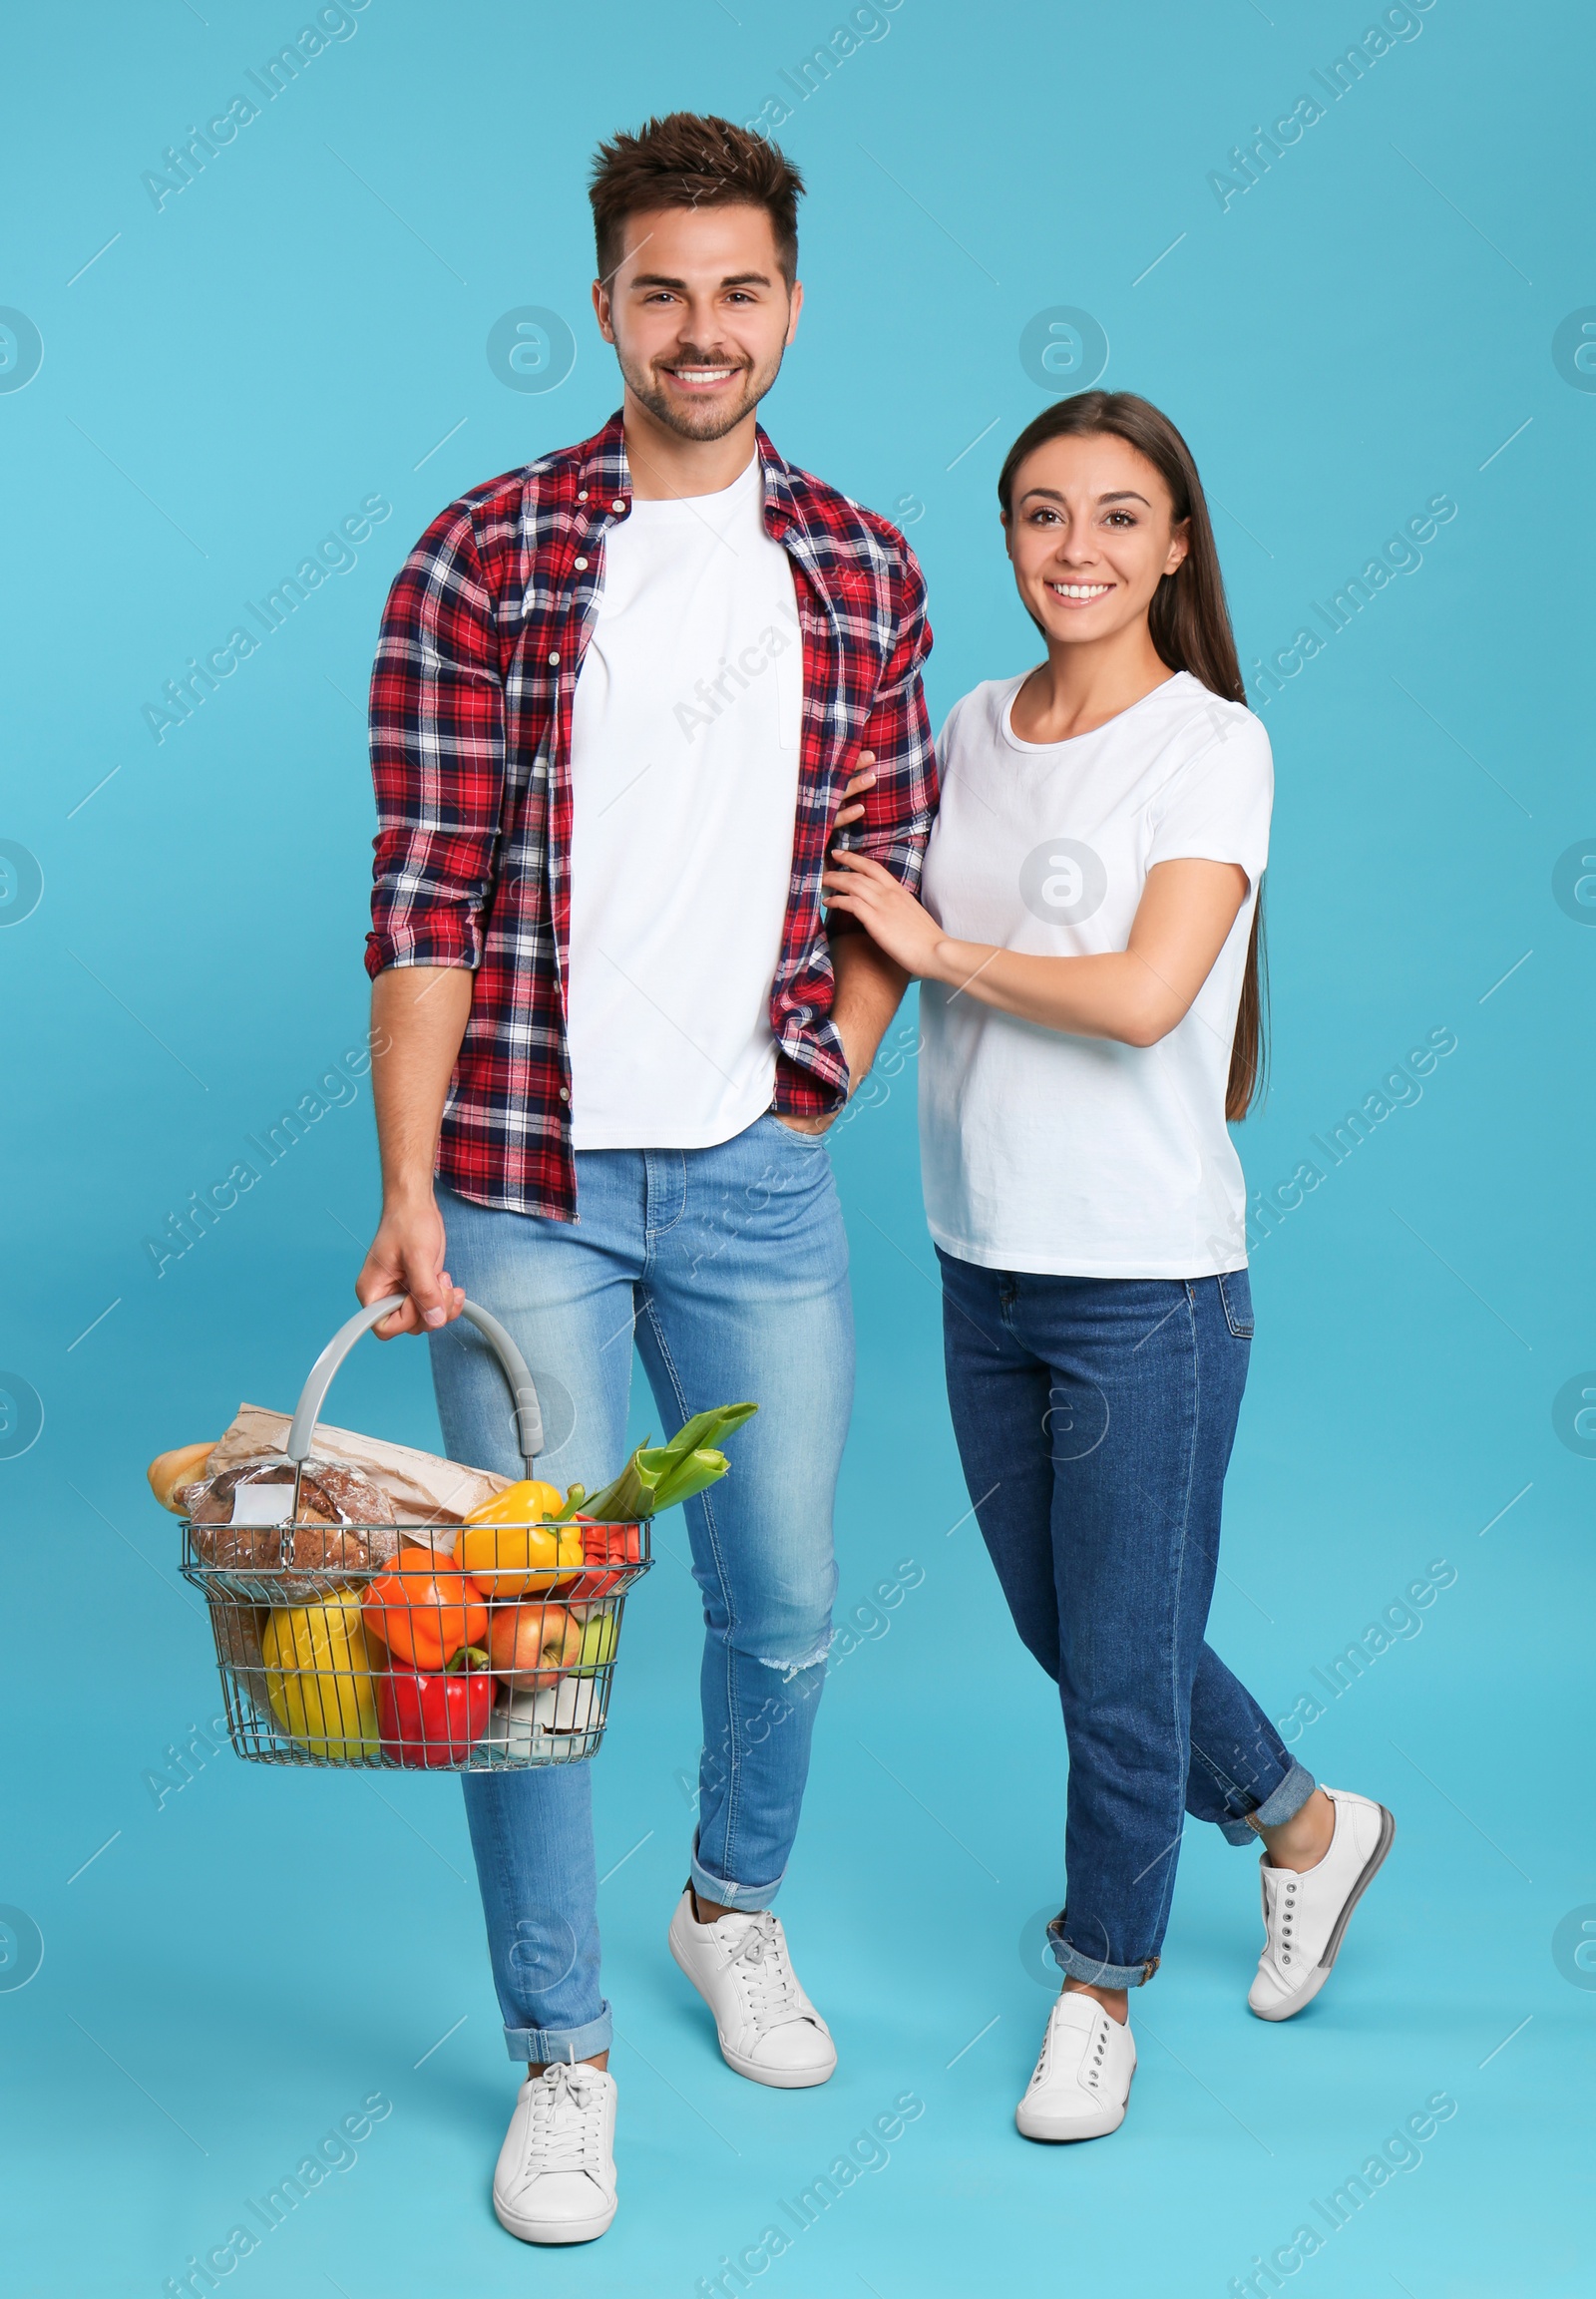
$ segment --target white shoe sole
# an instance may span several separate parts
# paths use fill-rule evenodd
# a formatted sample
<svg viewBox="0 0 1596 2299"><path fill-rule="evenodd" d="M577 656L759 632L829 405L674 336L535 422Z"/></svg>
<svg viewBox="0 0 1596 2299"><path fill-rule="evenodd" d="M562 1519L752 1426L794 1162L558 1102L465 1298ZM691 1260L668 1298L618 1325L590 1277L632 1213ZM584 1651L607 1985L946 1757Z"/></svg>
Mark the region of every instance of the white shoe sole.
<svg viewBox="0 0 1596 2299"><path fill-rule="evenodd" d="M531 2220L519 2217L504 2203L496 2188L493 2193L493 2208L500 2225L519 2240L536 2245L561 2245L587 2242L601 2236L613 2221L618 2198L610 2200L607 2210L585 2219L558 2221Z"/></svg>
<svg viewBox="0 0 1596 2299"><path fill-rule="evenodd" d="M786 2089L813 2088L829 2080L838 2064L834 2048L828 2064L812 2069L789 2070L768 2068L732 2051L716 2026L717 2043L725 2064L739 2075L771 2088ZM673 1936L667 1936L667 1944L674 1961L713 2014L713 2005Z"/></svg>
<svg viewBox="0 0 1596 2299"><path fill-rule="evenodd" d="M1381 1805L1381 1832L1375 1849L1342 1907L1322 1957L1308 1979L1292 1996L1273 2008L1260 2009L1249 2003L1248 2007L1256 2017L1272 2023L1283 2022L1295 2016L1317 1997L1330 1977L1355 1908L1387 1857L1394 1841L1396 1824L1393 1814Z"/></svg>
<svg viewBox="0 0 1596 2299"><path fill-rule="evenodd" d="M1120 2127L1127 2113L1129 2090L1127 2086L1127 2103L1116 2110L1104 2108L1095 2115L1079 2119L1071 2118L1059 2126L1049 2128L1044 2112L1033 2113L1027 2121L1027 2101L1022 2100L1015 2111L1015 2125L1020 2134L1032 2140L1054 2143L1065 2143L1108 2135Z"/></svg>

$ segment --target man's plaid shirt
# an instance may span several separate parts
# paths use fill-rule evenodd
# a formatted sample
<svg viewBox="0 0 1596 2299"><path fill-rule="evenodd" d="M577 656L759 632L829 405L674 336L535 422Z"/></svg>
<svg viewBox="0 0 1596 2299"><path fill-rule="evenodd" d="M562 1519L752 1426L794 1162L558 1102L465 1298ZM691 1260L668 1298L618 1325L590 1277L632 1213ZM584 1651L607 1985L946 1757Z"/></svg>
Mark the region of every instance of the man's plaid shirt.
<svg viewBox="0 0 1596 2299"><path fill-rule="evenodd" d="M563 983L569 978L573 697L602 588L604 532L630 512L631 488L618 414L595 437L462 495L432 523L395 580L385 609L370 691L371 754L378 815L368 972L400 964L475 968L472 1008L442 1123L438 1177L477 1203L568 1220L577 1213ZM819 886L827 845L844 786L862 748L877 753L876 784L847 840L916 888L937 796L937 770L920 677L931 643L921 572L903 537L888 523L783 461L759 431L767 530L791 559L804 650L803 716L790 890L769 1014L778 1049L774 1108L796 1116L839 1107L849 1082L840 1039L830 1017L835 984Z"/></svg>

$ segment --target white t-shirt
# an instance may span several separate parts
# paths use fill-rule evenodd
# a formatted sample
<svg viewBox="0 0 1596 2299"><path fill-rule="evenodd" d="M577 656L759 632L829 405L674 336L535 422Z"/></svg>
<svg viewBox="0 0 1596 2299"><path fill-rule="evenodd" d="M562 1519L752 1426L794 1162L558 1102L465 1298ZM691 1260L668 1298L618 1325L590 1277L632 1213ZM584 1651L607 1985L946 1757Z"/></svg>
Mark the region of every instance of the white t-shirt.
<svg viewBox="0 0 1596 2299"><path fill-rule="evenodd" d="M1002 1013L941 984L923 982L920 1105L924 1190L932 1235L949 1255L990 1268L1110 1278L1187 1278L1245 1267L1245 1180L1223 1116L1226 1084L1257 889L1267 858L1273 775L1269 741L1258 719L1181 672L1095 731L1057 744L1030 744L1012 734L1009 711L1023 677L984 683L956 705L941 736L942 802L925 861L924 902L953 937L1056 957L1124 951L1149 869L1161 861L1196 857L1241 865L1250 893L1192 1009L1162 1041L1148 1048L1063 1033Z"/></svg>
<svg viewBox="0 0 1596 2299"><path fill-rule="evenodd" d="M762 476L756 458L731 488L704 498L640 501L605 535L604 585L574 699L571 951L567 996L575 1148L707 1147L732 1138L770 1105L776 1058L768 1011L789 893L802 709L802 650L790 561L764 529Z"/></svg>

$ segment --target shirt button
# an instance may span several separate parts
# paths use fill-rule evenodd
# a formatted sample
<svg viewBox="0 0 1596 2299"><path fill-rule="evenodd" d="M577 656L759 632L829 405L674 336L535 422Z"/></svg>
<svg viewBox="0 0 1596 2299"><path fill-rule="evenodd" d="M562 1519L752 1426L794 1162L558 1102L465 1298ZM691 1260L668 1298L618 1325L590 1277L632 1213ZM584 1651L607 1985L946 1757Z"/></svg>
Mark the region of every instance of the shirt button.
<svg viewBox="0 0 1596 2299"><path fill-rule="evenodd" d="M559 651L552 651L548 657L548 661L551 666L557 666L561 659Z"/></svg>
<svg viewBox="0 0 1596 2299"><path fill-rule="evenodd" d="M627 508L624 499L614 499L611 508L616 513L621 513Z"/></svg>
<svg viewBox="0 0 1596 2299"><path fill-rule="evenodd" d="M579 492L577 499L580 502L585 502L589 500L589 491L583 490Z"/></svg>
<svg viewBox="0 0 1596 2299"><path fill-rule="evenodd" d="M571 1097L569 1089L561 1087L559 1097L563 1103L569 1103Z"/></svg>
<svg viewBox="0 0 1596 2299"><path fill-rule="evenodd" d="M579 557L574 561L575 569L579 572L587 572L589 565L589 560L585 557Z"/></svg>

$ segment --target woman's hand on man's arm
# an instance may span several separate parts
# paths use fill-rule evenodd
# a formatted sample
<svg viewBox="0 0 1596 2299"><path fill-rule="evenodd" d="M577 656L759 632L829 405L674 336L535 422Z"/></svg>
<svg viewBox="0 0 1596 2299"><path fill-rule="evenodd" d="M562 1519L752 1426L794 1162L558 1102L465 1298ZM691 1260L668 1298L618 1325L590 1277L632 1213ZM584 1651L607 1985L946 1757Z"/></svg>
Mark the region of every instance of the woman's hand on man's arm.
<svg viewBox="0 0 1596 2299"><path fill-rule="evenodd" d="M1155 1044L1183 1019L1208 976L1248 894L1247 875L1236 865L1191 859L1157 864L1150 870L1125 951L1080 957L1044 957L966 942L947 936L922 905L879 866L854 854L838 854L825 883L829 903L862 924L882 950L914 976L939 981L986 1004L1059 1031L1144 1046Z"/></svg>
<svg viewBox="0 0 1596 2299"><path fill-rule="evenodd" d="M879 949L911 976L941 979L937 952L955 947L919 901L883 866L858 853L843 849L832 854L822 886L829 907L863 926Z"/></svg>
<svg viewBox="0 0 1596 2299"><path fill-rule="evenodd" d="M869 1071L881 1039L899 1005L908 979L869 936L838 916L828 920L835 984L831 1017L841 1039L849 1068L849 1094L855 1092ZM876 753L865 749L842 795L843 802L833 825L833 835L866 815L862 794L876 785ZM823 1135L835 1121L835 1112L813 1117L785 1115L781 1121L794 1131Z"/></svg>

